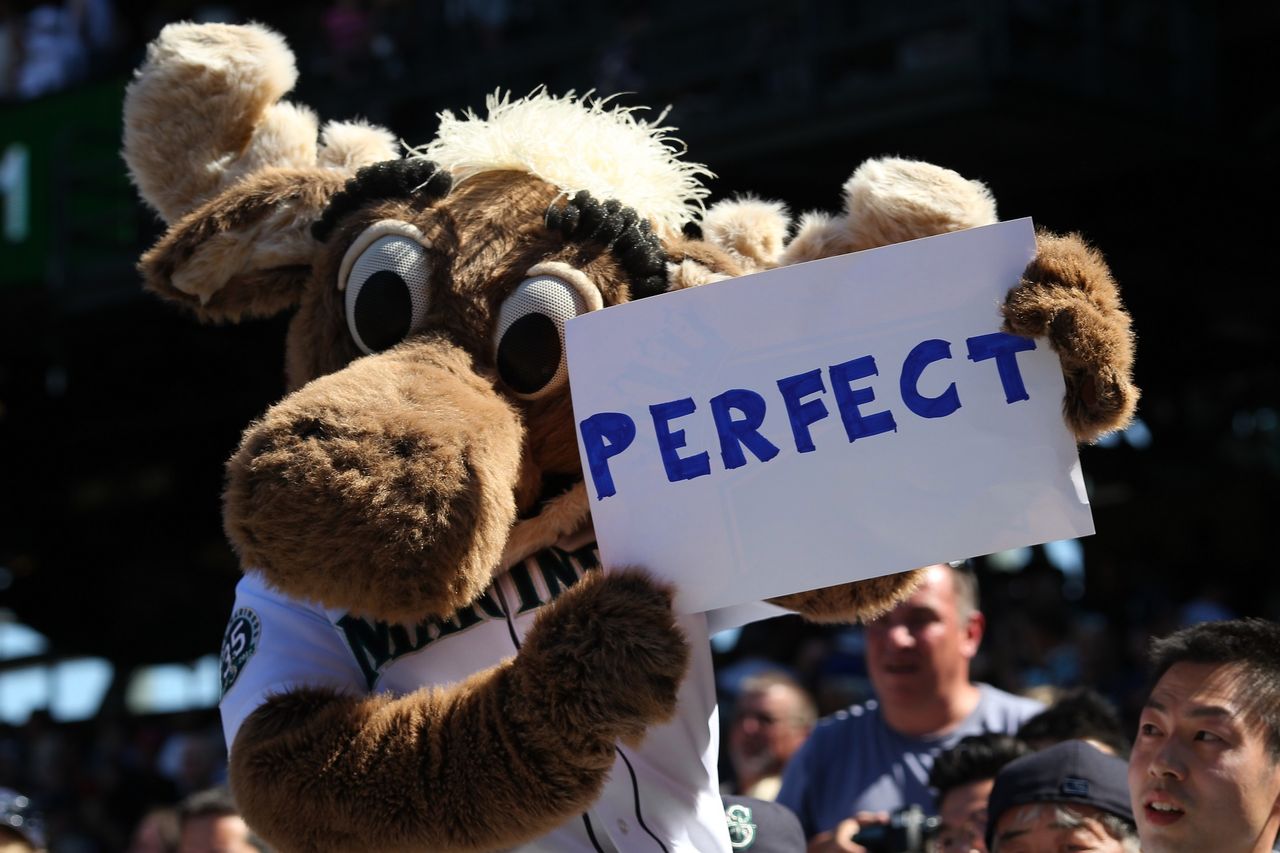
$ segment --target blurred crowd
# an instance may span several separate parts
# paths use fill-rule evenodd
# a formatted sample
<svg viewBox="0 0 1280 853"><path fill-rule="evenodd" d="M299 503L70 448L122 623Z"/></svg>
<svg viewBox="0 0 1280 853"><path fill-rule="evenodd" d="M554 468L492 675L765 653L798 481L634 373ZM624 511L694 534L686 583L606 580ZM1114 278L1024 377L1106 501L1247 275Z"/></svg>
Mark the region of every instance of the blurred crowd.
<svg viewBox="0 0 1280 853"><path fill-rule="evenodd" d="M1190 624L1232 616L1210 587L1194 598L1162 608L1150 623L1137 622L1118 636L1109 619L1064 598L1065 575L1035 563L1018 573L978 571L977 611L982 614L982 629L966 678L1021 696L1054 710L1009 728L1038 748L1071 737L1085 737L1119 755L1127 754L1146 695L1149 672L1146 648L1150 638ZM226 753L216 709L168 715L100 717L85 723L57 724L44 712L35 712L22 726L0 726L0 788L20 792L39 806L52 851L73 853L158 849L129 846L141 830L151 831L188 797L226 783ZM765 800L777 798L786 761L802 747L820 718L831 718L875 699L868 627L811 624L790 615L713 637L722 726L720 767L724 790Z"/></svg>

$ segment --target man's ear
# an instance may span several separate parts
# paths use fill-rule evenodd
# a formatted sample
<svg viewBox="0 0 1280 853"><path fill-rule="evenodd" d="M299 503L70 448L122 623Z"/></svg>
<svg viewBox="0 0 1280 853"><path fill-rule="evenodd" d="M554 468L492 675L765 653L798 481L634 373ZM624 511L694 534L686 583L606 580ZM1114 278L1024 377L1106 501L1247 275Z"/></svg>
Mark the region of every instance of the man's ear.
<svg viewBox="0 0 1280 853"><path fill-rule="evenodd" d="M985 616L981 611L975 610L970 613L965 625L961 626L964 633L963 645L966 656L970 659L976 656L985 632Z"/></svg>

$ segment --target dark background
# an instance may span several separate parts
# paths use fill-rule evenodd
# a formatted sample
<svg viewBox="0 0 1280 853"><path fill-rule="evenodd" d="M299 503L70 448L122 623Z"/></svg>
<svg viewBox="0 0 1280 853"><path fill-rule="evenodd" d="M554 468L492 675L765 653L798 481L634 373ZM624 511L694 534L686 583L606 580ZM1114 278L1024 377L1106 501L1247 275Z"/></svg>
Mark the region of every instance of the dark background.
<svg viewBox="0 0 1280 853"><path fill-rule="evenodd" d="M146 43L166 21L195 18L262 21L284 32L298 56L300 86L292 96L327 118L368 117L417 145L433 136L439 110L478 109L493 89L625 92L623 103L665 106L693 158L716 171L715 199L743 191L787 201L794 212L839 207L839 187L863 158L888 154L928 159L990 184L1005 220L1028 215L1053 230L1078 230L1108 257L1136 322L1144 436L1081 450L1098 534L1084 540L1084 586L1065 577L1039 552L1016 573L979 560L992 626L978 672L1007 688L1090 683L1127 708L1140 677L1145 638L1186 620L1185 604L1210 602L1222 612L1280 617L1280 584L1271 552L1280 463L1275 319L1279 4L1176 0L1084 0L882 3L652 0L619 4L457 1L449 3L96 4L113 13L110 38L89 45L78 68L45 92L19 92L13 49L0 95L0 147L22 142L30 150L31 232L20 242L0 239L0 610L48 636L51 648L36 659L0 661L0 671L80 655L106 657L116 669L101 715L123 715L125 688L135 667L215 654L233 594L237 566L219 528L222 467L244 426L282 393L283 319L206 328L142 292L133 264L160 229L135 199L118 154L120 97ZM783 662L816 679L824 666L858 678L857 663L831 663L848 637L784 622L751 631L720 660L726 668L753 655ZM39 4L0 1L0 25L19 35ZM824 662L807 671L815 639L827 643ZM1066 647L1075 664L1055 665Z"/></svg>

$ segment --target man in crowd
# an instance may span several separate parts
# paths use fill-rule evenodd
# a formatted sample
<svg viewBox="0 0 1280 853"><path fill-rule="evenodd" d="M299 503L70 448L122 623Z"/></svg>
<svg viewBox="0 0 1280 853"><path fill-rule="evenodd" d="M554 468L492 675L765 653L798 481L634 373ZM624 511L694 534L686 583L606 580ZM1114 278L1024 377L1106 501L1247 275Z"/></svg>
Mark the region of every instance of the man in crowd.
<svg viewBox="0 0 1280 853"><path fill-rule="evenodd" d="M989 732L963 738L952 748L940 754L935 761L929 777L930 787L936 791L936 810L942 822L933 849L940 853L987 853L984 836L988 813L988 802L995 778L1004 766L1029 752L1030 748L1019 739L1009 735Z"/></svg>
<svg viewBox="0 0 1280 853"><path fill-rule="evenodd" d="M1056 853L1067 850L1085 850L1097 853L1138 853L1139 847L1126 785L1126 762L1081 740L1068 740L1028 754L1008 764L997 774L989 801L986 840L990 853Z"/></svg>
<svg viewBox="0 0 1280 853"><path fill-rule="evenodd" d="M1273 849L1280 831L1280 625L1259 618L1199 623L1152 643L1153 687L1143 708L1129 766L1129 790L1143 849L1147 853L1191 853L1196 850L1223 853L1264 853Z"/></svg>
<svg viewBox="0 0 1280 853"><path fill-rule="evenodd" d="M735 773L736 793L764 800L774 800L780 787L783 769L808 736L816 721L816 708L812 699L801 685L781 671L768 671L744 680L735 708L728 736L729 757Z"/></svg>
<svg viewBox="0 0 1280 853"><path fill-rule="evenodd" d="M850 839L861 826L886 819L888 813L914 803L931 812L934 800L927 781L935 756L956 744L964 736L989 731L1011 733L1043 707L1040 703L970 681L970 664L979 647L986 622L978 607L976 578L967 564L940 564L925 568L921 585L904 603L866 627L866 655L868 670L877 699L839 713L820 722L786 768L778 801L796 812L809 838L809 853L864 850Z"/></svg>
<svg viewBox="0 0 1280 853"><path fill-rule="evenodd" d="M265 844L252 834L239 812L226 787L216 787L191 794L178 806L179 830L179 853L261 853L268 850Z"/></svg>
<svg viewBox="0 0 1280 853"><path fill-rule="evenodd" d="M1059 742L1074 739L1086 740L1100 750L1127 760L1131 747L1129 736L1116 708L1103 696L1092 688L1082 687L1066 691L1057 696L1046 709L1026 722L1018 731L1018 737L1034 749L1041 749Z"/></svg>

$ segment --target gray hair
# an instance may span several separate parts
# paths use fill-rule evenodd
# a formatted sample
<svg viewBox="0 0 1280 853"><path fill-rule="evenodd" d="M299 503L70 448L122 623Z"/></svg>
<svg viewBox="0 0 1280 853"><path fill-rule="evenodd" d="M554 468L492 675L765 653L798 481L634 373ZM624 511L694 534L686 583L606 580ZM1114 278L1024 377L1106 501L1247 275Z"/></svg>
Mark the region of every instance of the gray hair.
<svg viewBox="0 0 1280 853"><path fill-rule="evenodd" d="M1124 853L1141 853L1140 843L1135 826L1117 815L1099 810L1094 818L1098 821L1109 836L1121 843ZM1072 829L1082 826L1087 818L1084 814L1068 805L1044 803L1022 812L1017 819L1018 825L1032 822L1039 817L1041 805L1054 807L1053 821L1055 825ZM992 853L999 853L1001 842L998 834L993 837Z"/></svg>

